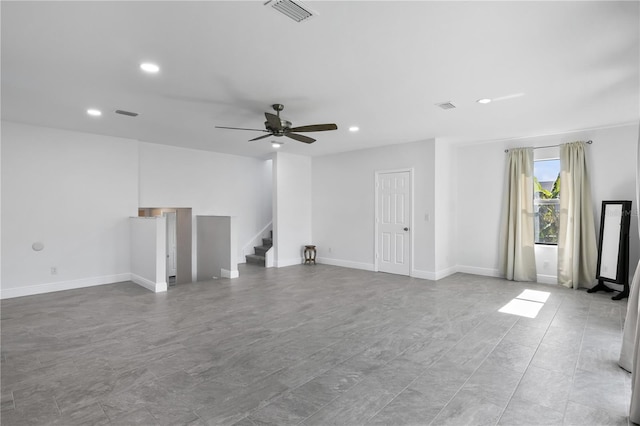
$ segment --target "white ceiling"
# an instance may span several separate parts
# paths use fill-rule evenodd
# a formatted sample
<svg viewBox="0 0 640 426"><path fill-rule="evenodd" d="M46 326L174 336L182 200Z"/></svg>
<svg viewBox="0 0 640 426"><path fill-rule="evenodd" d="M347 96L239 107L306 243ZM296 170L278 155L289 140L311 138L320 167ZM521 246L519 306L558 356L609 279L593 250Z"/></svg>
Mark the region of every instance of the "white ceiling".
<svg viewBox="0 0 640 426"><path fill-rule="evenodd" d="M1 39L2 119L206 150L261 157L272 151L269 138L254 142L246 142L262 133L215 129L216 125L263 129L264 114L274 102L286 105L282 116L297 125L336 122L338 131L306 134L319 140L310 146L284 137L284 151L312 156L376 146L421 140L436 137L458 144L555 133L634 122L639 119L639 89L640 15L638 2L530 2L312 1L304 3L320 14L299 24L257 1L163 2L1 2ZM154 61L162 68L158 75L146 75L138 69L142 61ZM89 106L103 110L103 117L93 119L84 113ZM115 108L138 112L138 118L115 115ZM434 104L451 100L458 108L444 111ZM475 101L484 98L505 98L484 106ZM347 131L352 124L360 127L358 134Z"/></svg>

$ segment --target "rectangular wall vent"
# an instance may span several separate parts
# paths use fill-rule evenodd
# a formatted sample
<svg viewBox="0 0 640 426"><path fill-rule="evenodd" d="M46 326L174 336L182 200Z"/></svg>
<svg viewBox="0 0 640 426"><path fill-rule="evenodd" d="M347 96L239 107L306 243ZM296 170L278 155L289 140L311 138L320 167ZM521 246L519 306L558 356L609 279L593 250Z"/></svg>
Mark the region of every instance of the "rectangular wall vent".
<svg viewBox="0 0 640 426"><path fill-rule="evenodd" d="M453 109L457 107L452 103L450 102L444 102L436 105L445 110L448 109Z"/></svg>
<svg viewBox="0 0 640 426"><path fill-rule="evenodd" d="M122 110L115 110L115 113L128 116L135 117L139 115L138 113Z"/></svg>
<svg viewBox="0 0 640 426"><path fill-rule="evenodd" d="M266 5L270 5L274 9L282 13L297 22L301 22L310 18L318 14L307 7L303 5L300 1L286 0L270 0L263 4Z"/></svg>

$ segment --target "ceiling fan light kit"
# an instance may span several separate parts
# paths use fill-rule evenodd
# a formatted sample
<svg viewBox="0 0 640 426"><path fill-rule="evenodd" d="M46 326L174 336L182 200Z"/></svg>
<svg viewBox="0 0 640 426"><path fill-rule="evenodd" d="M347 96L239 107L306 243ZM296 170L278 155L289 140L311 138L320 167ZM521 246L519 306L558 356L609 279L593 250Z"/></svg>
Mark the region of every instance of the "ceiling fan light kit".
<svg viewBox="0 0 640 426"><path fill-rule="evenodd" d="M337 130L337 125L333 123L308 125L295 127L291 127L292 123L280 117L280 111L284 110L284 105L280 104L273 104L272 107L277 114L265 112L265 126L266 130L243 128L220 126L215 126L218 128L236 130L241 130L258 131L268 133L265 135L248 140L255 141L273 136L280 137L284 136L308 144L315 142L315 139L309 137L304 135L298 134L298 132L311 132Z"/></svg>

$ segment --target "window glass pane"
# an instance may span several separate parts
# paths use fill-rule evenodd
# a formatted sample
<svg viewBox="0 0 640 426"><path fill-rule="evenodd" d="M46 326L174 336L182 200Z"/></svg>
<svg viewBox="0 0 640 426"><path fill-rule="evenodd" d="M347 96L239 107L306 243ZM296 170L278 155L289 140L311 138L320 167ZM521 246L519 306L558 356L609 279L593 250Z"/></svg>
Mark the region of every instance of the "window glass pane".
<svg viewBox="0 0 640 426"><path fill-rule="evenodd" d="M560 181L559 177L560 171L560 163L559 159L553 159L551 160L544 160L534 161L534 204L535 242L539 244L557 244L558 239L559 217L559 213Z"/></svg>

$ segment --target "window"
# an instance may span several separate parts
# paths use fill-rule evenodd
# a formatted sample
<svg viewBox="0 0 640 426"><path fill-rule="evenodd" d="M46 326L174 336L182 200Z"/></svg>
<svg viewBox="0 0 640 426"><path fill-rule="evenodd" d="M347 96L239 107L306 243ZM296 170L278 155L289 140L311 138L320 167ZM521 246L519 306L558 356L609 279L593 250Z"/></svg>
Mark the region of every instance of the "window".
<svg viewBox="0 0 640 426"><path fill-rule="evenodd" d="M560 159L534 160L534 210L535 244L546 244L557 245L558 239L560 204Z"/></svg>

